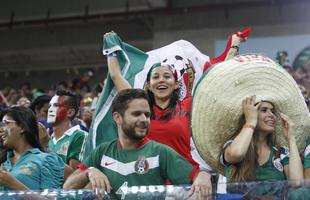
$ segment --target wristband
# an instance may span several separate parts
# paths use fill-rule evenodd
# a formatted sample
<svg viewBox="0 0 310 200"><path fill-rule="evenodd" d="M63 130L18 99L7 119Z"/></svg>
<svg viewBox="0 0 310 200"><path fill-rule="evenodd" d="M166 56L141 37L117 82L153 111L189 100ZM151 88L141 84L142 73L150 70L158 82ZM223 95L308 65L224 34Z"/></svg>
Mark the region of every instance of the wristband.
<svg viewBox="0 0 310 200"><path fill-rule="evenodd" d="M87 168L83 163L79 163L77 167L81 170L84 171L88 170L87 169Z"/></svg>
<svg viewBox="0 0 310 200"><path fill-rule="evenodd" d="M239 51L239 46L234 45L229 48L231 48L235 49L238 53Z"/></svg>
<svg viewBox="0 0 310 200"><path fill-rule="evenodd" d="M254 126L250 124L246 124L248 123L244 124L243 128L250 128L254 131L255 130L255 126Z"/></svg>
<svg viewBox="0 0 310 200"><path fill-rule="evenodd" d="M88 168L87 168L86 172L86 176L89 177L89 173L93 168L94 170L94 167L90 167Z"/></svg>

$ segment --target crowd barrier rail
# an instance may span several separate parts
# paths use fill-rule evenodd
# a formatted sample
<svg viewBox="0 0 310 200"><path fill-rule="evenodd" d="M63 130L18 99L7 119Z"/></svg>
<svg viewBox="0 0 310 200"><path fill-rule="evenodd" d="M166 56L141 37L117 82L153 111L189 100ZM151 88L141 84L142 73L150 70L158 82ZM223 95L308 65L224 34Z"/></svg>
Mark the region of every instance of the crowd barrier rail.
<svg viewBox="0 0 310 200"><path fill-rule="evenodd" d="M244 199L267 200L310 200L310 180L302 181L297 182L289 181L268 181L256 182L234 183L227 184L225 183L219 183L213 186L213 193L210 199L219 200L235 200ZM192 185L181 185L177 186L173 185L158 185L156 186L137 186L121 188L121 192L119 193L123 199L146 200L186 200L196 199L195 196L188 196ZM51 189L46 189L41 191L36 191L32 190L28 191L18 191L0 190L0 199L7 200L16 199L45 200L72 200L88 200L101 199L106 200L113 199L107 193L104 197L100 197L92 190L85 189L73 190L65 190L61 189L57 190Z"/></svg>

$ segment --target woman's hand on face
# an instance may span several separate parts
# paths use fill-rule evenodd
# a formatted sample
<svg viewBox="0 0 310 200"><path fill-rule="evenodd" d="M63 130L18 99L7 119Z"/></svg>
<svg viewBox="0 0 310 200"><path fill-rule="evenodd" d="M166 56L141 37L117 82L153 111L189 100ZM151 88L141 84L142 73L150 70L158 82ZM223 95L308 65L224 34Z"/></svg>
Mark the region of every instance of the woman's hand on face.
<svg viewBox="0 0 310 200"><path fill-rule="evenodd" d="M283 126L283 133L285 137L288 141L292 139L295 139L295 125L294 123L289 117L282 113L280 113L282 128Z"/></svg>
<svg viewBox="0 0 310 200"><path fill-rule="evenodd" d="M258 117L258 108L260 104L259 102L257 105L255 105L256 97L255 95L252 96L248 97L242 101L242 104L243 112L245 116L246 123L253 125L255 127L257 123Z"/></svg>

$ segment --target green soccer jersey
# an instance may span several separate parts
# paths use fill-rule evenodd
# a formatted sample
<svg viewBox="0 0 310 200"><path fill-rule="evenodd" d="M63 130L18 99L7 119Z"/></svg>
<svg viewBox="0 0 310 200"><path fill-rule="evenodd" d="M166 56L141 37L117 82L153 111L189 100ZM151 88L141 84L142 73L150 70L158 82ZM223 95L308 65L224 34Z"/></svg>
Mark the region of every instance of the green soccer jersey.
<svg viewBox="0 0 310 200"><path fill-rule="evenodd" d="M310 143L309 139L310 141L310 135L307 140L307 145L304 152L304 167L305 169L310 168Z"/></svg>
<svg viewBox="0 0 310 200"><path fill-rule="evenodd" d="M113 189L110 195L113 199L125 199L124 187L138 186L159 185L165 184L168 179L172 181L173 184L186 184L190 183L192 175L196 172L192 165L169 147L165 145L152 141L146 139L144 144L133 150L123 150L117 140L108 143L104 143L99 146L89 155L84 164L87 167L95 167L101 170L108 178Z"/></svg>
<svg viewBox="0 0 310 200"><path fill-rule="evenodd" d="M48 150L52 152L54 152L63 159L63 161L67 164L69 164L70 159L80 160L79 159L79 158L83 142L87 132L84 131L80 129L79 125L75 125L77 126L72 127L65 132L62 137L60 137L57 141L53 133L49 141L48 146Z"/></svg>
<svg viewBox="0 0 310 200"><path fill-rule="evenodd" d="M260 165L256 166L255 172L256 176L256 181L277 180L285 180L286 178L284 171L284 166L288 164L289 162L289 153L287 148L285 147L281 147L278 149L274 147L271 149L268 161L262 165ZM224 166L224 173L228 180L231 175L231 165L225 162L225 161L222 154L220 160L221 162ZM232 140L227 142L224 146L224 148L228 146L232 141Z"/></svg>

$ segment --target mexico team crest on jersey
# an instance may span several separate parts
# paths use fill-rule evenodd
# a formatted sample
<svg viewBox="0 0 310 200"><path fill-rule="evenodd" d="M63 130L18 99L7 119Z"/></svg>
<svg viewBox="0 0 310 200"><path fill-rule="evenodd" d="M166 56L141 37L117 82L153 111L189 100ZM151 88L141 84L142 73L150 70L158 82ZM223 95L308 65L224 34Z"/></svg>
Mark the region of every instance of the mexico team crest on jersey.
<svg viewBox="0 0 310 200"><path fill-rule="evenodd" d="M273 148L277 151L275 155L274 157L273 155L272 161L274 166L278 171L283 172L284 168L282 162L284 159L289 157L289 153L288 148L284 147L280 147L279 149Z"/></svg>
<svg viewBox="0 0 310 200"><path fill-rule="evenodd" d="M135 172L139 174L144 174L148 172L149 168L149 164L146 158L147 157L141 156L140 155L136 162L134 166Z"/></svg>
<svg viewBox="0 0 310 200"><path fill-rule="evenodd" d="M60 148L58 152L56 153L66 156L67 154L67 153L69 145L69 141L68 141L64 143L63 143Z"/></svg>
<svg viewBox="0 0 310 200"><path fill-rule="evenodd" d="M284 169L282 164L280 158L277 158L273 157L272 160L274 166L278 171L283 172Z"/></svg>

